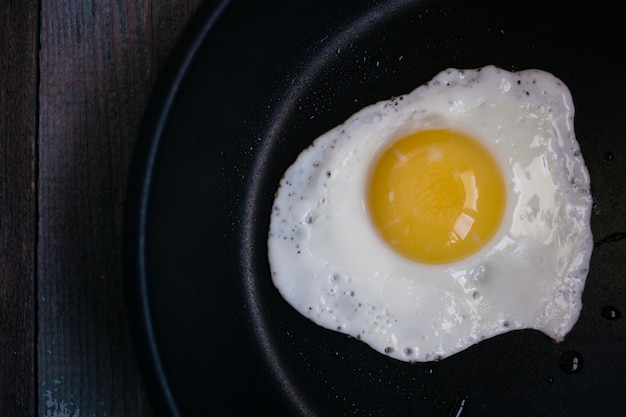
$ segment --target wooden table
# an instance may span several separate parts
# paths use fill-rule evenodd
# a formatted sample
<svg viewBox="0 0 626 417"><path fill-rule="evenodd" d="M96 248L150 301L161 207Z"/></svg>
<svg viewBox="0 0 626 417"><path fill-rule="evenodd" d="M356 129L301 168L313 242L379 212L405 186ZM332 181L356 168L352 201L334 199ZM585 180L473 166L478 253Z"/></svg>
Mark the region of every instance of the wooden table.
<svg viewBox="0 0 626 417"><path fill-rule="evenodd" d="M0 416L70 417L85 416L153 416L137 367L125 314L121 260L122 215L129 162L145 108L160 71L176 41L201 1L191 0L5 0L0 9Z"/></svg>

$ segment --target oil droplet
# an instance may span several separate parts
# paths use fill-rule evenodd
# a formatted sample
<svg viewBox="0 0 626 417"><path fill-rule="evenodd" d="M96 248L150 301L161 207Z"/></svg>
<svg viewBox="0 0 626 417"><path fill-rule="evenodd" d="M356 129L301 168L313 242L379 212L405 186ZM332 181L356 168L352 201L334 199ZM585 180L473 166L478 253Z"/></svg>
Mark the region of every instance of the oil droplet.
<svg viewBox="0 0 626 417"><path fill-rule="evenodd" d="M578 352L571 350L573 351L567 351L562 354L559 364L560 368L564 373L569 374L574 374L580 372L583 366L584 362L582 355Z"/></svg>
<svg viewBox="0 0 626 417"><path fill-rule="evenodd" d="M600 211L600 207L598 203L597 202L593 202L592 205L592 213L594 214L598 214Z"/></svg>
<svg viewBox="0 0 626 417"><path fill-rule="evenodd" d="M615 307L611 305L606 305L601 308L601 315L606 319L611 320L615 320L621 318L621 312Z"/></svg>
<svg viewBox="0 0 626 417"><path fill-rule="evenodd" d="M608 151L604 153L604 159L607 161L612 161L614 158L614 156L612 152Z"/></svg>

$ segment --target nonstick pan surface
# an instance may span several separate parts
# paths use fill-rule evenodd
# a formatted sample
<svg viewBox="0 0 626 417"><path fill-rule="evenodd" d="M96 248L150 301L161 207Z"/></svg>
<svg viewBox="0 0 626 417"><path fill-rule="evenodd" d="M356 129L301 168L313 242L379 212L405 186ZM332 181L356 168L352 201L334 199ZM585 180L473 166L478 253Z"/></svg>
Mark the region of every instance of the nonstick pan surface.
<svg viewBox="0 0 626 417"><path fill-rule="evenodd" d="M163 416L236 415L275 416L615 416L624 414L622 395L626 382L626 320L626 287L623 267L626 251L626 152L624 146L626 127L626 82L623 66L626 16L616 7L596 3L541 1L318 1L314 2L241 0L221 3L208 1L199 11L165 69L146 115L130 174L125 229L125 267L129 306L139 359L156 408ZM270 280L266 241L273 196L283 172L314 139L366 105L409 92L445 68L475 68L490 64L509 70L537 68L552 72L569 86L576 107L575 130L590 173L595 204L591 220L595 243L580 319L564 342L558 344L537 331L516 331L490 339L439 362L409 364L386 357L353 338L318 327L286 304Z"/></svg>

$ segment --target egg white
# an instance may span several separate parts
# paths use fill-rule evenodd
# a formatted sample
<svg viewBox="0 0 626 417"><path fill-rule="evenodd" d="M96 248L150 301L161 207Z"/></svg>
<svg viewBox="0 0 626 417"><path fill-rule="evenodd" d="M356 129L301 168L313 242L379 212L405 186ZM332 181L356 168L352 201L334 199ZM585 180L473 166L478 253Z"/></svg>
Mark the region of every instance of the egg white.
<svg viewBox="0 0 626 417"><path fill-rule="evenodd" d="M570 91L558 78L541 70L510 72L490 66L474 70L447 69L409 94L368 106L315 140L311 146L303 151L281 180L272 210L268 244L268 251L272 281L288 303L320 326L351 335L390 357L409 362L442 359L487 338L515 329L529 328L538 330L560 342L578 319L593 243L589 221L591 209L590 180L574 132L574 107ZM507 189L505 216L495 236L480 251L460 261L442 265L423 265L399 255L383 241L368 215L366 183L376 157L392 142L418 130L446 128L464 132L483 143L499 163Z"/></svg>

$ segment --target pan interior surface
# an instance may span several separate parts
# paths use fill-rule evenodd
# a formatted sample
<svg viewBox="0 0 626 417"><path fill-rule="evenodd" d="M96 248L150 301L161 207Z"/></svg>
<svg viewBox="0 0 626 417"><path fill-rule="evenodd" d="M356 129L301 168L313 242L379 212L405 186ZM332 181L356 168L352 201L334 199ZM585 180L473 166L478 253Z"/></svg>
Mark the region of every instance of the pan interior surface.
<svg viewBox="0 0 626 417"><path fill-rule="evenodd" d="M626 289L620 266L626 232L622 194L626 178L626 153L623 142L626 120L622 113L626 84L618 57L625 55L619 41L626 38L623 11L552 1L518 3L446 1L324 1L311 3L244 0L202 10L180 51L172 76L159 86L165 92L148 113L131 174L126 234L129 305L135 320L139 357L151 380L151 394L164 409L163 415L206 415L226 408L229 415L411 415L421 416L526 415L579 416L621 414L620 388L626 384L626 328L618 310L625 311ZM536 68L551 72L567 84L574 98L576 134L591 177L595 203L591 226L596 240L579 320L564 342L556 343L537 331L515 331L482 342L443 361L411 364L385 357L355 339L319 327L289 307L272 284L267 257L267 236L272 202L282 173L316 137L367 105L409 92L446 68L476 68L491 64L510 70Z"/></svg>

